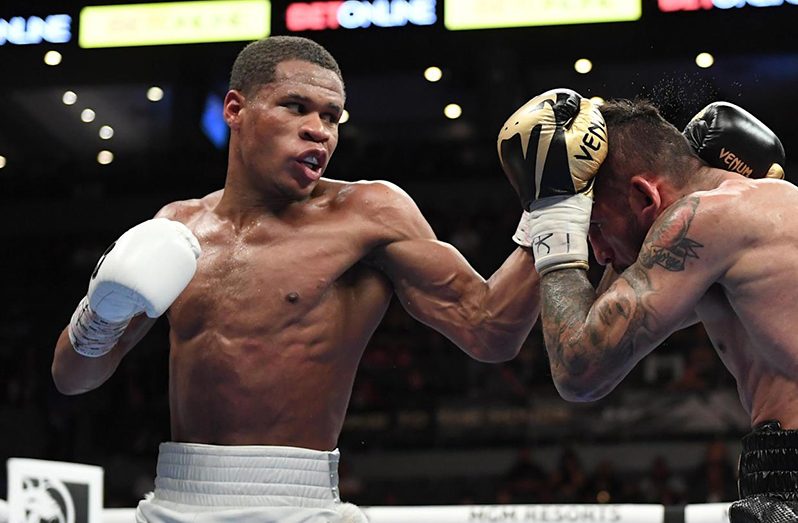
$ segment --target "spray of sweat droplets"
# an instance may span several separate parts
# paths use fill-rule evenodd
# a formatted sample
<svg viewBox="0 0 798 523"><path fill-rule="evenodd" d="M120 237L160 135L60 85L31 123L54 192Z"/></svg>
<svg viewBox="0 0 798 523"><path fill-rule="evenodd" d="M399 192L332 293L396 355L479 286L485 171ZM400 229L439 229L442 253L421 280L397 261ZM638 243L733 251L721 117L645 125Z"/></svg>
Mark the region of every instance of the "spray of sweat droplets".
<svg viewBox="0 0 798 523"><path fill-rule="evenodd" d="M667 120L680 129L704 106L719 99L719 90L713 78L709 78L697 72L688 74L683 72L662 77L653 84L641 86L640 97L648 100L658 107L661 113Z"/></svg>

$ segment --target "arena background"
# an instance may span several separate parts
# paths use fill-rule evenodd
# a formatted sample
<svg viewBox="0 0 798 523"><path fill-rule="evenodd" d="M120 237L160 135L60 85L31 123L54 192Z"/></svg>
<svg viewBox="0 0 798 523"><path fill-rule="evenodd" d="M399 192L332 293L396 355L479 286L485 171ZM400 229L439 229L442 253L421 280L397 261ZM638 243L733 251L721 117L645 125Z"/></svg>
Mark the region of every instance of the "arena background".
<svg viewBox="0 0 798 523"><path fill-rule="evenodd" d="M167 388L167 326L164 319L126 359L112 379L96 391L76 397L61 396L51 383L50 365L54 343L84 291L92 268L104 248L128 227L147 219L168 201L197 197L223 186L227 146L216 146L202 126L225 91L229 67L244 42L83 49L76 43L79 9L93 2L3 2L0 6L1 19L65 13L72 17L71 41L62 44L0 45L0 231L3 313L0 317L0 461L17 456L100 464L106 468L106 506L131 507L151 487L158 442L169 439ZM662 12L659 5L710 6L711 1L645 1L639 21L456 31L443 27L444 0L437 0L434 25L300 31L324 45L337 57L345 76L350 120L341 126L341 141L327 175L346 180L386 178L411 193L441 238L456 245L485 277L491 274L515 245L509 240L521 209L498 165L494 142L502 121L529 97L554 87L569 87L591 97L649 97L679 129L705 104L720 99L740 104L769 125L782 138L788 157L787 178L794 174L798 137L794 125L798 68L797 5L793 2L737 2L742 6ZM644 502L670 504L732 500L736 496L734 474L739 437L748 429L734 386L700 327L676 334L651 355L606 399L588 404L569 404L559 398L551 383L540 331L536 328L516 360L498 365L474 362L441 336L415 322L394 303L363 356L341 442L341 497L360 504L560 503ZM271 2L271 34L290 34L285 17L288 2ZM610 1L554 0L543 3L577 10ZM442 108L453 101L463 107L460 119L446 119ZM421 73L431 65L442 68L442 80L428 83ZM694 59L700 51L714 54L714 66L700 69ZM578 58L592 59L594 69L585 75L574 71ZM144 96L151 85L163 88L163 100L151 103ZM60 65L47 66L42 59L49 49L62 53ZM113 162L103 166L96 161L101 148L114 152ZM78 115L86 106L95 110L95 121L83 124ZM106 123L115 129L111 140L99 139L98 128ZM77 94L77 104L66 106L61 97L69 89Z"/></svg>

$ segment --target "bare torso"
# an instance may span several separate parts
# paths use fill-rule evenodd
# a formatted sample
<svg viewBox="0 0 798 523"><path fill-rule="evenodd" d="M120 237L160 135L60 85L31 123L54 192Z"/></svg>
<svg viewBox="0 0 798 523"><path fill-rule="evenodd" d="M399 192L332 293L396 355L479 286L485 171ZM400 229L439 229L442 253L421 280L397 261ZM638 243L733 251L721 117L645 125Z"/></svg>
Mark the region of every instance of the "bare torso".
<svg viewBox="0 0 798 523"><path fill-rule="evenodd" d="M170 306L170 397L173 440L215 444L285 445L327 450L336 447L361 354L394 295L412 317L441 333L472 358L488 362L506 361L516 356L539 314L539 279L535 276L533 254L518 247L488 279L483 278L454 247L439 240L411 197L388 182L343 182L321 178L338 143L338 124L346 97L338 72L297 58L277 63L274 78L249 94L232 88L225 97L224 118L231 130L225 189L202 199L168 204L157 216L185 223L198 239L202 250L193 279ZM122 359L146 334L155 321L141 313L133 318L104 357L86 358L74 351L67 328L57 339L51 372L58 390L69 395L95 389L112 376Z"/></svg>
<svg viewBox="0 0 798 523"><path fill-rule="evenodd" d="M365 346L389 304L393 290L385 276L362 261L389 234L349 197L363 186L323 180L308 201L294 204L278 216L263 214L250 223L235 224L214 212L219 192L198 201L174 204L175 218L186 223L200 240L203 250L194 279L168 312L171 327L170 388L172 438L179 441L225 444L265 444L298 446L326 450L334 448L341 428L353 384L356 369Z"/></svg>
<svg viewBox="0 0 798 523"><path fill-rule="evenodd" d="M741 180L725 183L716 191L708 191L728 200L726 218L718 222L719 238L736 238L733 250L727 253L730 262L728 270L707 291L696 307L696 311L723 362L737 380L739 394L744 407L750 413L752 425L768 420L780 420L784 428L798 428L798 337L794 327L795 300L798 295L798 224L786 210L798 208L798 188L784 182Z"/></svg>

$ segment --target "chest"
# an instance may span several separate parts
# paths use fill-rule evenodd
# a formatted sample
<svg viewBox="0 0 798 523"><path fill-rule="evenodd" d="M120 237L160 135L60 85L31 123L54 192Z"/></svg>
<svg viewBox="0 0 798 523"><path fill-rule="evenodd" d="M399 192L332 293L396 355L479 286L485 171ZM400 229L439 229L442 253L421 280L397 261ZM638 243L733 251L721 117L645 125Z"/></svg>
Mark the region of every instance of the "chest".
<svg viewBox="0 0 798 523"><path fill-rule="evenodd" d="M357 236L343 232L327 234L311 230L299 233L242 235L220 234L200 238L202 253L199 259L196 274L173 308L177 312L184 309L199 317L223 318L227 312L243 318L251 315L281 317L287 322L296 321L324 303L332 303L357 285L359 262L367 252L367 247Z"/></svg>

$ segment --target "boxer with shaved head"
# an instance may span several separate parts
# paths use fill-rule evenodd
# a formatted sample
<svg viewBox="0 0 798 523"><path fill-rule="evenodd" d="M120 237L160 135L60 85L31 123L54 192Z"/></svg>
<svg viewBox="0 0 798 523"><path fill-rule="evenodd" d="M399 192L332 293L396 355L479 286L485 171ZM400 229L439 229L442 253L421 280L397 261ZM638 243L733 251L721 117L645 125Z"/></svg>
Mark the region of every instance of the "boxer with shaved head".
<svg viewBox="0 0 798 523"><path fill-rule="evenodd" d="M153 219L129 230L107 251L91 277L88 294L57 342L52 368L55 384L64 393L75 394L100 387L164 311L170 323L170 405L172 442L161 444L154 495L139 503L137 517L140 522L304 522L363 521L357 508L340 502L337 485L338 441L360 357L394 295L412 316L445 335L473 358L491 363L514 358L538 317L538 283L529 249L517 248L490 279L483 279L452 246L439 241L411 198L392 183L376 181L344 182L325 176L338 141L338 126L345 103L344 83L336 61L321 46L300 37L273 37L247 45L234 64L223 113L231 132L228 169L224 189L195 200L169 203ZM380 173L377 164L362 166L369 174Z"/></svg>

